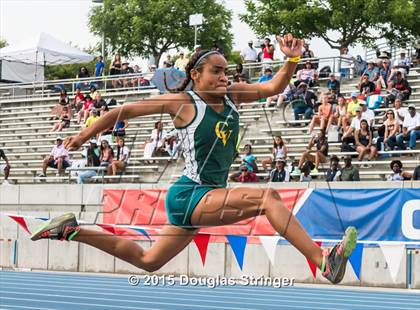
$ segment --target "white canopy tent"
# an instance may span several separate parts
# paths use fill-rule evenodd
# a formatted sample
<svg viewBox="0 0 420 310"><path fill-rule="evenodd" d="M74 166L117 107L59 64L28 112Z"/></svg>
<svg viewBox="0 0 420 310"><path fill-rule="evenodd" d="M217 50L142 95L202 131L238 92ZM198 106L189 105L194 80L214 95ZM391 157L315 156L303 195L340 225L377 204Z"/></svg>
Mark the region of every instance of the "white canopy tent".
<svg viewBox="0 0 420 310"><path fill-rule="evenodd" d="M24 43L5 47L0 50L0 59L1 63L0 79L5 80L24 82L41 81L44 79L44 75L43 70L46 65L54 65L69 64L89 62L93 59L93 56L59 40L46 33L42 33L31 41L25 41Z"/></svg>

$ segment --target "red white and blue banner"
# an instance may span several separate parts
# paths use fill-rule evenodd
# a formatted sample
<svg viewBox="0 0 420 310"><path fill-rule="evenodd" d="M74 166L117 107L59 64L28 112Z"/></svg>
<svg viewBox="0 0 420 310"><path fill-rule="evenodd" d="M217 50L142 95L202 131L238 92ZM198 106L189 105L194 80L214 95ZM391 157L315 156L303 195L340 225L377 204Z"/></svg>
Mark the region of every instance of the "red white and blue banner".
<svg viewBox="0 0 420 310"><path fill-rule="evenodd" d="M316 242L318 246L325 246L332 242L340 240L347 226L355 226L358 231L358 243L350 259L355 275L359 278L364 245L369 244L379 245L390 268L391 277L395 280L406 247L420 247L420 190L411 189L292 189L278 190L286 207L294 213L306 230ZM103 204L103 223L80 223L84 225L95 225L110 233L138 240L153 240L158 236L162 226L168 222L164 205L166 190L105 190ZM270 261L274 266L277 243L285 241L274 230L264 215L253 219L226 226L201 229L194 240L204 266L209 242L229 242L239 267L243 267L244 255L247 243L261 243ZM27 220L46 221L46 218L5 214L30 233ZM310 271L316 277L316 267L308 260Z"/></svg>

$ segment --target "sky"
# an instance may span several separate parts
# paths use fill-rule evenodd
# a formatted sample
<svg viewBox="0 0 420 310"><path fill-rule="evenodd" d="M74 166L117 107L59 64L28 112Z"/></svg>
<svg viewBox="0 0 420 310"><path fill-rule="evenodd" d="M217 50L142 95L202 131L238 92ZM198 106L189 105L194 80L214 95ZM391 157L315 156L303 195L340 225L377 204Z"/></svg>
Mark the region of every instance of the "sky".
<svg viewBox="0 0 420 310"><path fill-rule="evenodd" d="M45 32L65 42L69 42L81 48L86 48L94 45L101 40L89 32L88 23L88 13L92 6L98 5L89 0L0 0L0 39L5 39L10 45L25 41L36 36L41 32ZM234 50L240 50L247 45L248 40L257 38L248 25L240 21L238 15L246 12L246 8L243 0L224 0L226 8L233 11L232 32L234 35ZM323 40L314 38L310 42L311 48L315 53L315 55L330 56L338 56L338 50L332 50ZM364 55L364 50L360 45L355 48L350 48L350 53L354 55Z"/></svg>

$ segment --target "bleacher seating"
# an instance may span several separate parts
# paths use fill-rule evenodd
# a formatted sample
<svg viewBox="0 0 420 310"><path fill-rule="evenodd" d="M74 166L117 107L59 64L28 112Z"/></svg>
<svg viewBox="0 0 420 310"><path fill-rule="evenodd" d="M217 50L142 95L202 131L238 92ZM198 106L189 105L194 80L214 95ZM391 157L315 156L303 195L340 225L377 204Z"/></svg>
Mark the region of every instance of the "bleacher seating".
<svg viewBox="0 0 420 310"><path fill-rule="evenodd" d="M42 97L37 97L16 99L4 94L0 99L0 148L4 149L12 166L10 179L19 183L31 183L40 181L36 176L41 170L43 157L49 154L58 133L49 132L55 122L50 120L50 111L57 101L57 97L51 94L46 94ZM241 146L247 143L253 143L253 151L260 167L261 160L269 156L272 145L272 135L281 134L289 150L290 159L298 159L306 147L310 137L308 133L308 121L295 121L302 126L287 126L282 118L281 113L274 108L264 108L260 103L242 104L240 109L241 119ZM127 144L131 150L130 163L123 175L114 177L106 176L105 180L114 179L130 182L153 182L162 181L171 182L180 174L184 165L182 157L168 163L168 158L155 158L154 164L146 164L143 159L143 148L144 140L150 136L154 123L158 120L163 120L164 128L169 130L173 128L170 118L166 115L151 115L130 120L127 130ZM380 157L370 163L370 168L363 167L366 162L352 161L360 170L361 178L365 180L383 180L386 175L390 173L389 162L397 156L402 161L405 170L412 171L419 163L420 148L414 151L404 151L380 152ZM137 101L154 95L158 92L152 89L142 90L133 90L117 91L110 94L103 94L104 98L115 98L119 104L124 104ZM410 72L408 78L413 90L409 102L415 104L420 112L420 68L413 68ZM46 182L62 182L75 181L68 176L55 177L55 171L49 168ZM354 91L357 81L353 79L342 83L341 92L347 95ZM76 134L81 128L73 119L71 126L60 133L61 137ZM334 154L340 156L354 153L346 153L340 152L340 143L330 143L330 155ZM329 164L325 163L316 176L321 180ZM71 152L71 159L81 159L81 152ZM236 171L241 163L238 158L232 167L232 171ZM379 115L376 119L376 124L381 124L382 119ZM99 182L103 181L102 177L97 177ZM321 84L320 91L326 88ZM264 177L264 172L258 175ZM377 111L383 112L384 108Z"/></svg>

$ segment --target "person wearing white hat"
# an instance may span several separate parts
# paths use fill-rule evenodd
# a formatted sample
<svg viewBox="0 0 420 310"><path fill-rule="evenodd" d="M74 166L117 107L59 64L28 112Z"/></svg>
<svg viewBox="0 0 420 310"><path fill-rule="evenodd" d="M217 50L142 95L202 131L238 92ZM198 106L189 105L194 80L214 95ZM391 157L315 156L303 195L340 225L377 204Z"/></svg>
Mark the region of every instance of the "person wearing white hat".
<svg viewBox="0 0 420 310"><path fill-rule="evenodd" d="M249 39L248 43L247 47L246 47L242 50L240 54L241 58L243 64L254 63L258 62L257 61L258 52L257 51L253 46L253 41ZM250 68L250 70L249 74L252 78L254 72L254 68Z"/></svg>
<svg viewBox="0 0 420 310"><path fill-rule="evenodd" d="M66 168L70 167L69 154L63 143L64 139L60 136L57 136L56 140L56 144L53 148L49 155L44 159L43 164L43 170L39 177L46 177L46 172L48 167L54 168L58 170L57 177L63 174Z"/></svg>
<svg viewBox="0 0 420 310"><path fill-rule="evenodd" d="M194 46L194 52L192 53L198 53L202 50L201 45L197 44Z"/></svg>
<svg viewBox="0 0 420 310"><path fill-rule="evenodd" d="M175 66L175 68L184 72L185 72L186 65L188 64L189 60L189 59L185 57L184 52L185 51L180 51L179 53L179 57L175 62L174 68Z"/></svg>

